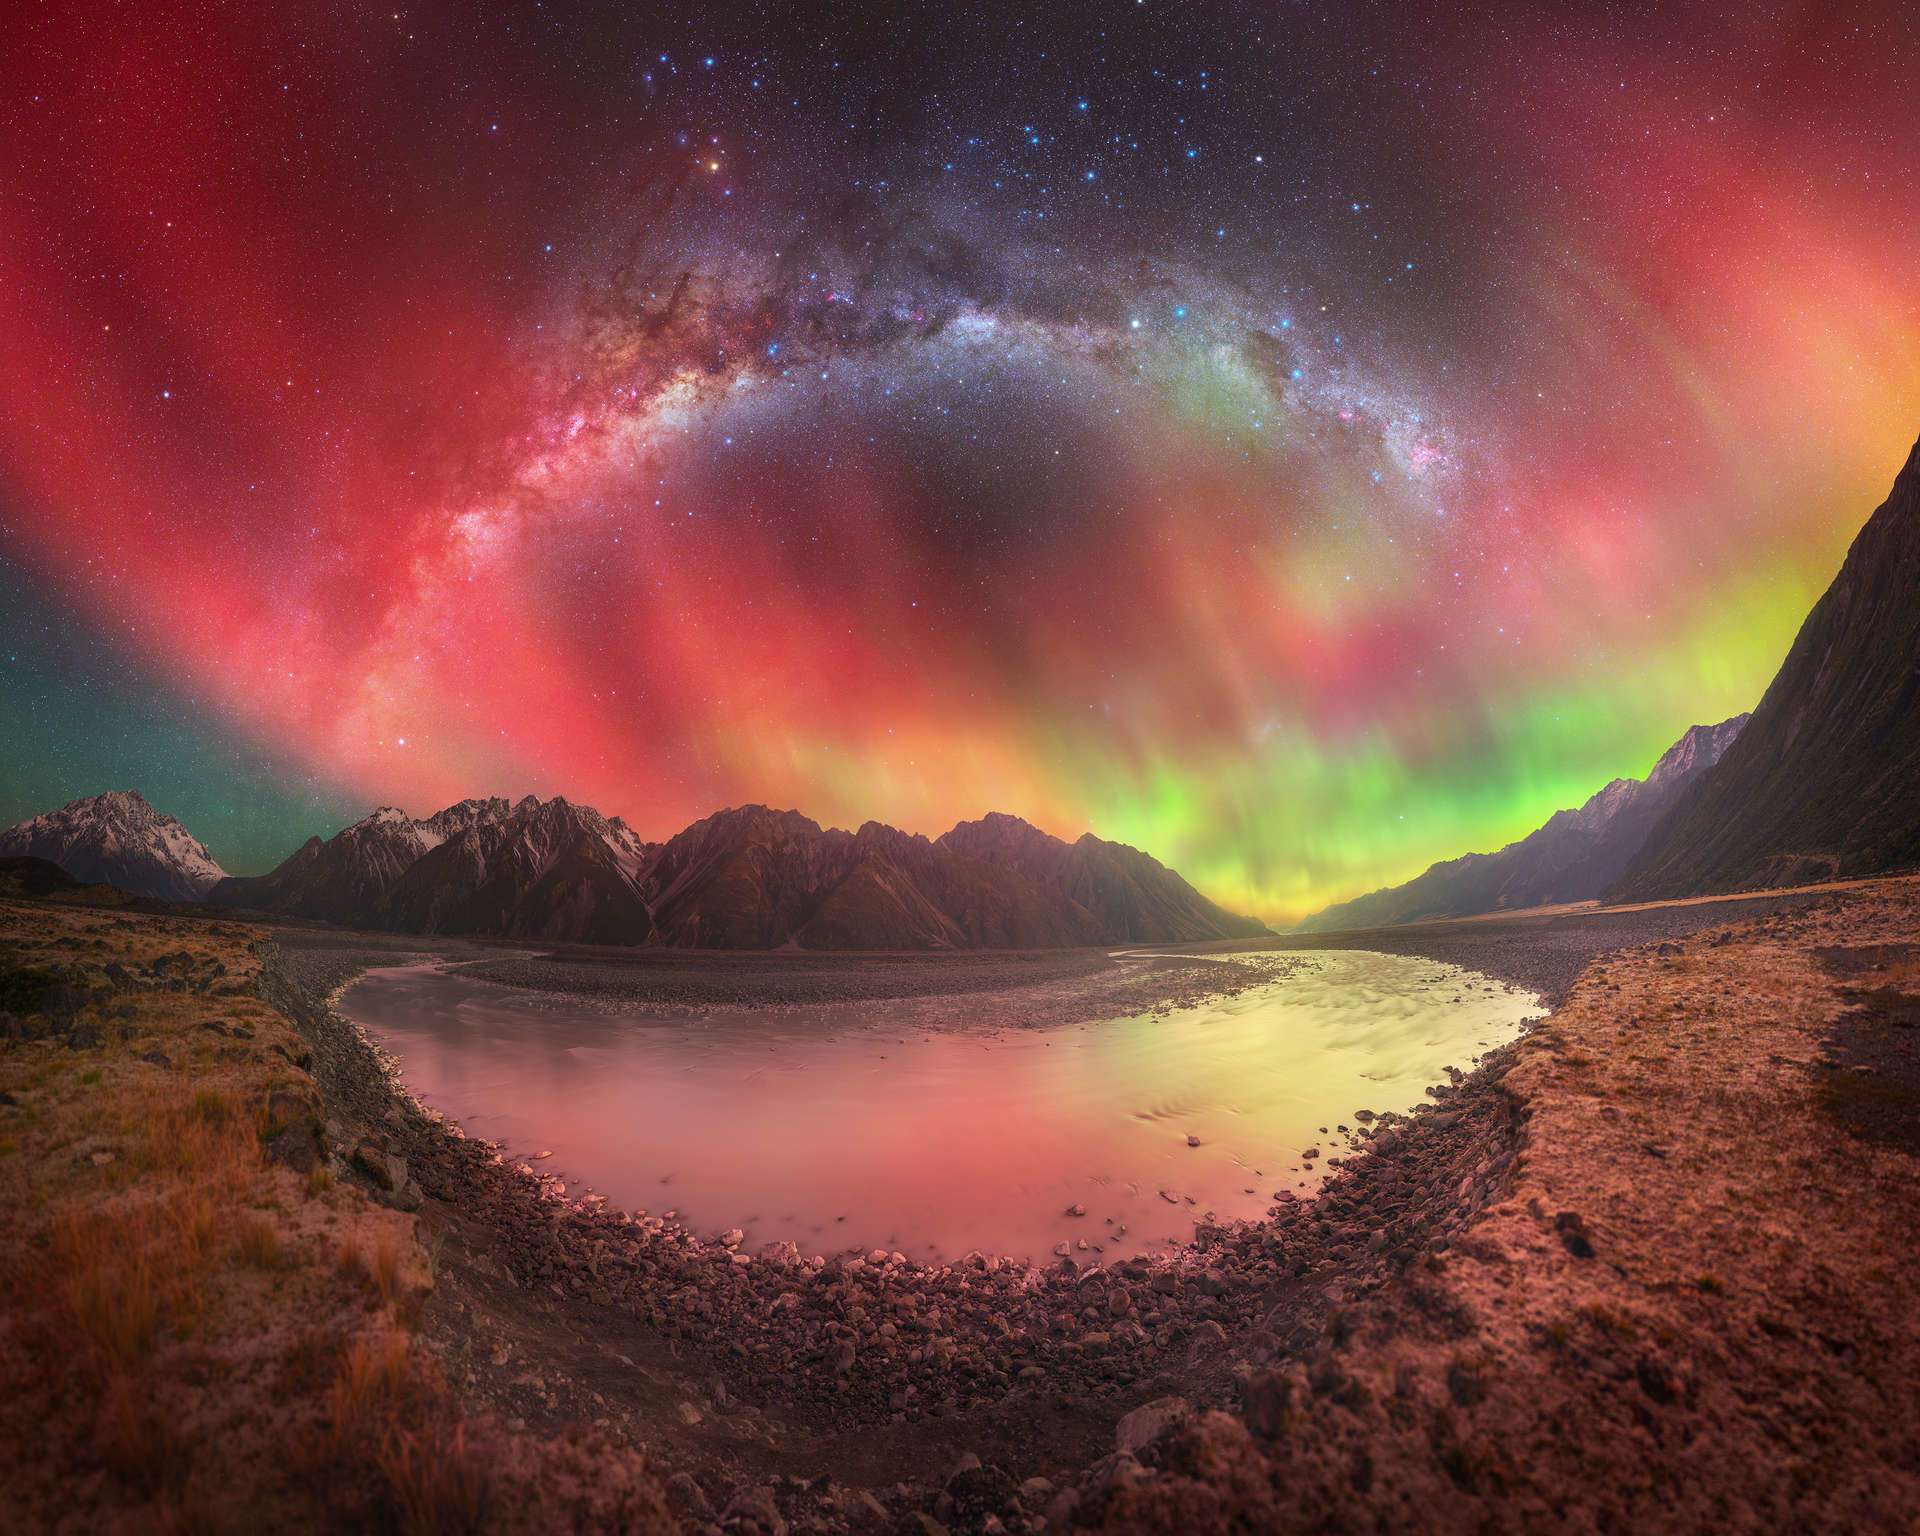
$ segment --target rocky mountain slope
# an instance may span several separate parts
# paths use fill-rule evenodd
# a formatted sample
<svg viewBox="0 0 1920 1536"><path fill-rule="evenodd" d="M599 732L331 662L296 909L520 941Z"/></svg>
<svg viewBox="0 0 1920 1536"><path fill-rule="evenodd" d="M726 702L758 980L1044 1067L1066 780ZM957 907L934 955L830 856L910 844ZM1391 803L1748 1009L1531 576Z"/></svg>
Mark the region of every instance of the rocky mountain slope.
<svg viewBox="0 0 1920 1536"><path fill-rule="evenodd" d="M1644 780L1615 779L1576 809L1558 812L1531 835L1494 853L1472 853L1435 864L1415 880L1329 907L1299 925L1302 932L1387 926L1433 918L1456 917L1597 898L1625 871L1661 816L1729 750L1750 719L1743 714L1714 725L1692 727L1659 759Z"/></svg>
<svg viewBox="0 0 1920 1536"><path fill-rule="evenodd" d="M378 925L411 932L503 935L612 943L645 943L654 928L638 880L654 850L618 821L558 797L544 803L530 795L508 810L477 816L422 854L390 887L375 909Z"/></svg>
<svg viewBox="0 0 1920 1536"><path fill-rule="evenodd" d="M1610 895L1615 900L1657 899L1851 876L1920 864L1920 449L1916 444L1889 495L1857 535L1835 580L1813 609L1739 742L1663 818Z"/></svg>
<svg viewBox="0 0 1920 1536"><path fill-rule="evenodd" d="M1188 942L1231 937L1257 937L1268 931L1262 923L1230 913L1200 894L1182 878L1139 850L1087 834L1071 845L1011 816L994 812L977 821L960 824L939 839L940 849L1015 871L1092 915L1104 943Z"/></svg>
<svg viewBox="0 0 1920 1536"><path fill-rule="evenodd" d="M390 807L376 811L326 840L314 836L278 867L262 876L226 878L207 895L210 902L270 914L349 922L375 909L388 891L419 857L441 840L428 831L429 824Z"/></svg>
<svg viewBox="0 0 1920 1536"><path fill-rule="evenodd" d="M519 802L471 800L420 821L387 807L324 841L315 837L269 875L223 880L209 899L236 909L401 931L724 949L793 946L815 949L1042 948L1105 943L1182 942L1263 935L1263 924L1225 912L1146 854L1088 836L1071 845L1005 815L963 825L936 842L870 821L856 832L824 828L798 813L755 805L720 811L657 846L589 807L529 797Z"/></svg>
<svg viewBox="0 0 1920 1536"><path fill-rule="evenodd" d="M1093 915L1018 873L869 821L856 833L824 828L798 813L750 805L709 816L669 841L649 871L647 886L662 942L694 947L768 948L790 943L807 948L860 949L976 947L1052 947L1111 941Z"/></svg>
<svg viewBox="0 0 1920 1536"><path fill-rule="evenodd" d="M0 832L0 856L31 856L53 862L78 881L109 883L131 893L164 900L199 900L227 876L211 854L179 821L156 810L136 791L114 791L79 800Z"/></svg>

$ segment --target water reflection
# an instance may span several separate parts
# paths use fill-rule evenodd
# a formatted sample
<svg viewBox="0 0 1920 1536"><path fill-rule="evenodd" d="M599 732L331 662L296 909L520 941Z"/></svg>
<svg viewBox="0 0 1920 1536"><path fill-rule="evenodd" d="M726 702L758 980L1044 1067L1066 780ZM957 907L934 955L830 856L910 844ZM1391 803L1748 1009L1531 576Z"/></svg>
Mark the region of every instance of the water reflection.
<svg viewBox="0 0 1920 1536"><path fill-rule="evenodd" d="M560 1011L514 991L417 965L370 972L341 1005L399 1059L408 1086L425 1103L523 1157L552 1149L543 1166L629 1210L668 1211L708 1233L740 1227L749 1245L791 1238L806 1252L882 1247L926 1259L975 1249L1039 1259L1062 1243L1111 1256L1189 1239L1197 1220L1260 1217L1278 1190L1310 1190L1341 1142L1319 1128L1353 1124L1355 1110L1408 1110L1450 1065L1464 1068L1542 1009L1536 997L1430 961L1362 952L1313 952L1293 977L1212 1006L1066 1028L1016 1029L1019 992L968 1001L989 1015L968 1031L901 1028L911 1011L890 1003L780 1012L718 1011L692 1020Z"/></svg>

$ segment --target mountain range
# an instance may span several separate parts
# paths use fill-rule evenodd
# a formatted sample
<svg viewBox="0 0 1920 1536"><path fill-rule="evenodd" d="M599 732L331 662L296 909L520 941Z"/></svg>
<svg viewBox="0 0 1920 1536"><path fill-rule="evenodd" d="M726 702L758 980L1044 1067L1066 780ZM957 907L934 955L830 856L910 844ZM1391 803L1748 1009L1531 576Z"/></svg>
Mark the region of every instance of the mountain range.
<svg viewBox="0 0 1920 1536"><path fill-rule="evenodd" d="M1663 814L1695 783L1706 775L1741 734L1749 719L1744 713L1714 725L1695 725L1661 756L1644 780L1616 778L1576 809L1558 811L1530 835L1493 853L1471 853L1435 864L1414 880L1328 907L1299 925L1298 931L1324 931L1376 927L1595 899L1620 878Z"/></svg>
<svg viewBox="0 0 1920 1536"><path fill-rule="evenodd" d="M645 842L620 820L562 799L467 801L420 821L386 808L324 841L313 839L267 876L223 881L208 896L217 905L410 932L475 934L699 948L924 949L1169 942L1260 936L1265 925L1225 912L1145 853L1087 835L1071 845L1005 815L962 825L935 842L871 821L854 833L822 827L799 813L754 805L717 812L659 844Z"/></svg>
<svg viewBox="0 0 1920 1536"><path fill-rule="evenodd" d="M1715 768L1675 801L1609 895L1614 900L1647 900L1849 877L1920 864L1920 444L1915 444L1889 495L1856 535L1838 575L1810 613L1748 726Z"/></svg>
<svg viewBox="0 0 1920 1536"><path fill-rule="evenodd" d="M313 837L267 875L229 878L183 827L129 792L76 802L0 835L0 851L38 855L85 879L105 879L137 894L207 902L229 910L395 931L707 948L911 949L1032 948L1099 944L1184 942L1265 936L1264 924L1225 911L1151 856L1088 834L1070 845L1008 815L991 815L931 840L870 821L855 832L824 828L796 812L749 806L717 812L662 843L648 843L620 820L563 799L473 799L420 819L386 806L326 839Z"/></svg>

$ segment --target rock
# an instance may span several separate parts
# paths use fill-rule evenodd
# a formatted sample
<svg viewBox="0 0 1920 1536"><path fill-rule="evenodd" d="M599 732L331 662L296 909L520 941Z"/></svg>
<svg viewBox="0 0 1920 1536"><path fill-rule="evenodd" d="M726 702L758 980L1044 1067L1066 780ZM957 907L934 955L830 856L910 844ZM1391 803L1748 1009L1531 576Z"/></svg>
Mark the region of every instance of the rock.
<svg viewBox="0 0 1920 1536"><path fill-rule="evenodd" d="M1201 1140L1197 1135L1189 1134L1186 1138L1186 1143L1189 1148L1198 1148L1201 1144Z"/></svg>
<svg viewBox="0 0 1920 1536"><path fill-rule="evenodd" d="M1017 1491L1022 1504L1033 1510L1042 1509L1055 1492L1055 1486L1051 1480L1042 1476L1032 1476L1021 1482Z"/></svg>
<svg viewBox="0 0 1920 1536"><path fill-rule="evenodd" d="M306 1172L322 1159L325 1147L324 1128L314 1100L310 1097L281 1090L268 1092L264 1105L263 1144L270 1159L297 1172Z"/></svg>
<svg viewBox="0 0 1920 1536"><path fill-rule="evenodd" d="M786 1536L788 1525L779 1512L771 1489L763 1485L746 1485L734 1491L721 1515L722 1528L729 1531L755 1531L764 1536Z"/></svg>
<svg viewBox="0 0 1920 1536"><path fill-rule="evenodd" d="M958 1470L946 1483L946 1493L952 1499L954 1513L964 1529L976 1529L987 1517L1009 1511L1016 1500L1018 1490L1011 1476L998 1467L979 1465Z"/></svg>
<svg viewBox="0 0 1920 1536"><path fill-rule="evenodd" d="M59 1021L72 1018L86 1005L86 999L83 993L76 988L63 983L55 983L41 992L35 1011L52 1020Z"/></svg>
<svg viewBox="0 0 1920 1536"><path fill-rule="evenodd" d="M1186 1399L1176 1396L1168 1396L1154 1400L1133 1410L1118 1421L1115 1432L1117 1452L1133 1454L1187 1420L1192 1410Z"/></svg>
<svg viewBox="0 0 1920 1536"><path fill-rule="evenodd" d="M104 1045L104 1038L99 1029L90 1024L81 1023L73 1027L66 1037L66 1045L71 1050L82 1050L97 1049Z"/></svg>
<svg viewBox="0 0 1920 1536"><path fill-rule="evenodd" d="M172 1064L171 1059L159 1050L150 1050L137 1053L137 1060L162 1068L171 1068Z"/></svg>
<svg viewBox="0 0 1920 1536"><path fill-rule="evenodd" d="M371 1140L363 1139L356 1145L350 1158L351 1164L362 1172L378 1189L392 1197L387 1203L404 1210L417 1209L422 1197L418 1185L410 1179L405 1158L387 1152Z"/></svg>
<svg viewBox="0 0 1920 1536"><path fill-rule="evenodd" d="M684 1519L709 1520L713 1514L711 1502L704 1491L689 1473L682 1471L667 1479L665 1489L669 1507Z"/></svg>
<svg viewBox="0 0 1920 1536"><path fill-rule="evenodd" d="M1064 1214L1069 1217L1078 1218L1086 1216L1086 1207L1079 1202L1067 1207Z"/></svg>
<svg viewBox="0 0 1920 1536"><path fill-rule="evenodd" d="M1680 1394L1679 1383L1674 1373L1666 1363L1656 1357L1648 1355L1640 1358L1636 1363L1635 1374L1639 1385L1647 1397L1658 1404L1665 1405L1673 1403Z"/></svg>
<svg viewBox="0 0 1920 1536"><path fill-rule="evenodd" d="M1267 1439L1278 1438L1285 1426L1292 1395L1291 1381L1278 1370L1260 1370L1250 1376L1243 1389L1243 1404L1246 1421L1253 1433Z"/></svg>
<svg viewBox="0 0 1920 1536"><path fill-rule="evenodd" d="M742 1229L730 1229L721 1235L719 1240L722 1246L728 1249L737 1248L744 1239L744 1234Z"/></svg>
<svg viewBox="0 0 1920 1536"><path fill-rule="evenodd" d="M1554 1218L1554 1226L1567 1250L1577 1258L1590 1259L1594 1257L1594 1251L1588 1231L1582 1218L1572 1211L1562 1211Z"/></svg>
<svg viewBox="0 0 1920 1536"><path fill-rule="evenodd" d="M1479 1374L1469 1366L1456 1362L1449 1368L1446 1379L1449 1393L1455 1403L1464 1407L1476 1405L1485 1399L1485 1386Z"/></svg>
<svg viewBox="0 0 1920 1536"><path fill-rule="evenodd" d="M694 1426L703 1422L704 1416L698 1407L690 1401L682 1400L676 1406L676 1415L683 1424L690 1426Z"/></svg>
<svg viewBox="0 0 1920 1536"><path fill-rule="evenodd" d="M893 1527L893 1536L949 1536L948 1527L922 1511L910 1511L901 1515Z"/></svg>

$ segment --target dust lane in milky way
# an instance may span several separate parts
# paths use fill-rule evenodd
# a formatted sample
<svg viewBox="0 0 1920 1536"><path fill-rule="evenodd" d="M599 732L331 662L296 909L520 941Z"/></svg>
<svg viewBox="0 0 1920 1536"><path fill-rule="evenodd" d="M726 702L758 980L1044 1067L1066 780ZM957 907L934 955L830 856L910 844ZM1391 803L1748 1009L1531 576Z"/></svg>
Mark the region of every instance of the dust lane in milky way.
<svg viewBox="0 0 1920 1536"><path fill-rule="evenodd" d="M0 189L0 345L10 359L0 440L0 528L38 612L71 616L79 665L40 671L0 764L0 812L45 809L48 752L65 721L123 711L129 667L178 700L181 740L230 739L247 772L182 786L180 812L238 869L272 863L325 807L391 801L422 811L470 793L567 793L659 836L720 805L755 800L931 832L993 807L1143 845L1229 904L1281 919L1520 833L1616 774L1640 773L1687 724L1749 708L1913 436L1920 395L1920 288L1911 275L1918 151L1900 126L1917 30L1895 7L1800 23L1790 11L1706 15L1489 11L1413 28L1390 6L1322 18L1249 7L1124 5L1072 26L984 8L640 21L591 8L418 9L333 20L267 9L214 29L189 8L40 15L6 45L8 181ZM279 796L221 847L215 810L266 780Z"/></svg>

